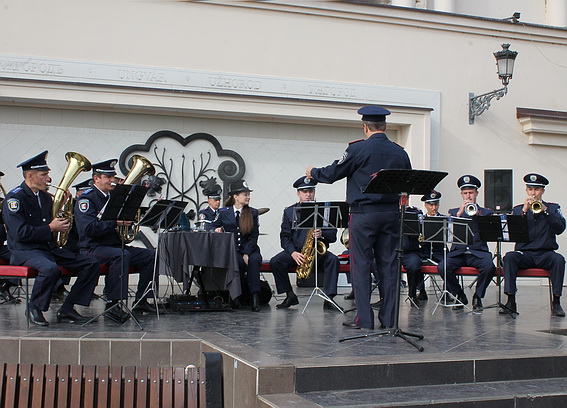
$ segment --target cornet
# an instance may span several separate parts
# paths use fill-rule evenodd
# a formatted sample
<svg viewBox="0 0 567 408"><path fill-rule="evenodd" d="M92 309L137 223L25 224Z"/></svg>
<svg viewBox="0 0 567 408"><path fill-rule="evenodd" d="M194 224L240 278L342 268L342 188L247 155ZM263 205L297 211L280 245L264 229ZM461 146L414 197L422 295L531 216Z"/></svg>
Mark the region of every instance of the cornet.
<svg viewBox="0 0 567 408"><path fill-rule="evenodd" d="M531 203L530 207L531 211L535 214L538 214L542 212L543 210L543 205L541 201L539 200L535 200Z"/></svg>

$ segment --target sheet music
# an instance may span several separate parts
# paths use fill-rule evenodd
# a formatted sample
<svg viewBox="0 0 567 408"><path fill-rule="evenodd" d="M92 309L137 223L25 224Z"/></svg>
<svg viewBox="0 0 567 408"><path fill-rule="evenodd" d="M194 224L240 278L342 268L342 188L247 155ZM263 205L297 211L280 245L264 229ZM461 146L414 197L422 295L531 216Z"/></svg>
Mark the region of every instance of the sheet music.
<svg viewBox="0 0 567 408"><path fill-rule="evenodd" d="M502 230L503 237L503 241L509 242L510 240L508 224L506 215L500 215Z"/></svg>

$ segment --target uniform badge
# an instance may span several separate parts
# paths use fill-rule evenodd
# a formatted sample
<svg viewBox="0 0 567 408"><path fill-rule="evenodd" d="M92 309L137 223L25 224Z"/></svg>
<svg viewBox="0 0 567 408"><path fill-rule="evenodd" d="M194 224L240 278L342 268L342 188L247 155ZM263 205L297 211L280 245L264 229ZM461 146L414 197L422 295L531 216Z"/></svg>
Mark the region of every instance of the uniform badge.
<svg viewBox="0 0 567 408"><path fill-rule="evenodd" d="M18 212L20 208L20 202L19 200L14 198L10 198L9 200L8 198L7 204L9 211L14 212Z"/></svg>
<svg viewBox="0 0 567 408"><path fill-rule="evenodd" d="M532 174L531 176L530 174L530 181L535 182L537 180L537 176Z"/></svg>
<svg viewBox="0 0 567 408"><path fill-rule="evenodd" d="M247 181L242 181L243 188L244 187L246 188L249 189L249 187L246 182Z"/></svg>
<svg viewBox="0 0 567 408"><path fill-rule="evenodd" d="M344 162L344 159L345 161L348 155L348 153L349 152L345 151L339 160L338 164L339 162L339 164L343 162Z"/></svg>
<svg viewBox="0 0 567 408"><path fill-rule="evenodd" d="M463 180L465 183L469 183L470 181L470 177L466 176L463 178Z"/></svg>
<svg viewBox="0 0 567 408"><path fill-rule="evenodd" d="M430 199L431 197L432 199L436 197L435 193L431 193L430 195Z"/></svg>
<svg viewBox="0 0 567 408"><path fill-rule="evenodd" d="M90 202L88 199L81 199L83 200L79 200L78 205L79 210L83 213L85 213L89 210Z"/></svg>
<svg viewBox="0 0 567 408"><path fill-rule="evenodd" d="M199 217L200 220L204 220L206 216L204 215L206 214L200 214Z"/></svg>

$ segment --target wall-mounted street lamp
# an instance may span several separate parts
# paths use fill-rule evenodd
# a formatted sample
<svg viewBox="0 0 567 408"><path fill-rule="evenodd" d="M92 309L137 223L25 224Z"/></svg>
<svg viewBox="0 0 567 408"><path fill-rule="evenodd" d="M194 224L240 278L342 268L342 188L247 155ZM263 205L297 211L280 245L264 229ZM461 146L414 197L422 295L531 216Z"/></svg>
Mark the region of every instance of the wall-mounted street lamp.
<svg viewBox="0 0 567 408"><path fill-rule="evenodd" d="M469 124L473 124L475 116L479 116L485 111L489 109L491 100L496 97L497 100L503 97L507 92L507 87L512 76L514 67L514 63L517 56L518 52L509 50L510 44L502 44L502 50L494 53L496 59L498 74L499 78L502 80L503 88L487 93L481 95L475 96L474 93L469 93Z"/></svg>

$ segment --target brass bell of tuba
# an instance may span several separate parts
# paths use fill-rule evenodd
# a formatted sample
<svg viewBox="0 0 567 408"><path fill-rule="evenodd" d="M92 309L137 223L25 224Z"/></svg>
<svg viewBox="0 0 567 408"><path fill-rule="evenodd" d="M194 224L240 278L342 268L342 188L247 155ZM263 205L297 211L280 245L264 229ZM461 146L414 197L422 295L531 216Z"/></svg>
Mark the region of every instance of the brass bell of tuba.
<svg viewBox="0 0 567 408"><path fill-rule="evenodd" d="M303 263L296 268L296 274L299 279L306 279L310 276L312 272L315 259L315 247L314 228L307 231L306 238L301 253L305 259ZM317 253L320 255L324 255L327 250L326 245L322 241L318 240L317 243Z"/></svg>
<svg viewBox="0 0 567 408"><path fill-rule="evenodd" d="M140 155L132 155L133 164L129 172L124 180L123 184L136 184L144 175L154 175L156 171L152 163L146 158ZM136 237L139 231L140 227L135 223L130 226L120 225L116 227L117 234L123 239L125 243L131 243ZM138 210L136 221L137 223L141 218L141 211Z"/></svg>
<svg viewBox="0 0 567 408"><path fill-rule="evenodd" d="M91 170L91 162L84 156L75 152L67 152L65 156L68 163L61 181L58 186L50 185L58 190L53 196L52 218L66 218L71 224L68 230L63 232L54 232L53 237L58 247L63 247L67 242L73 221L73 196L67 191L78 175L82 172Z"/></svg>

